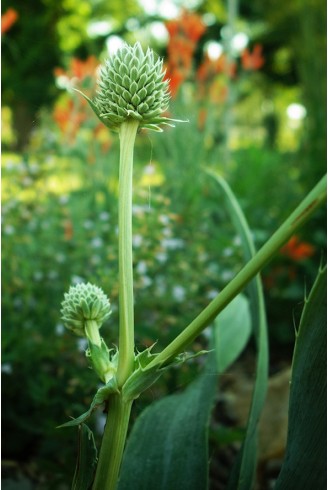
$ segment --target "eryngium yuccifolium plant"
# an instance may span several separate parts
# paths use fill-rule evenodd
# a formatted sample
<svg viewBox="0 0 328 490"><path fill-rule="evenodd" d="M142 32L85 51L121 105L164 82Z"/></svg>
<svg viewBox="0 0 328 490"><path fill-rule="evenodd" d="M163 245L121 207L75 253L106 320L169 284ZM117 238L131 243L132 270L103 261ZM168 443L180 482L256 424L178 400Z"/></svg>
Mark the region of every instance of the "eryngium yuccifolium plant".
<svg viewBox="0 0 328 490"><path fill-rule="evenodd" d="M87 321L93 321L97 323L98 329L111 314L111 308L109 300L104 293L101 288L98 287L89 283L85 284L81 283L75 286L71 286L68 292L64 294L64 300L62 303L61 315L65 326L77 335L86 336L85 327Z"/></svg>
<svg viewBox="0 0 328 490"><path fill-rule="evenodd" d="M154 53L150 48L144 53L139 42L132 46L124 45L101 66L96 97L91 101L86 97L94 111L102 122L112 130L118 130L122 123L129 120L139 121L141 127L161 131L159 124L173 125L169 122L180 122L161 115L167 110L170 97L168 86L168 80L164 80L163 59L155 59Z"/></svg>

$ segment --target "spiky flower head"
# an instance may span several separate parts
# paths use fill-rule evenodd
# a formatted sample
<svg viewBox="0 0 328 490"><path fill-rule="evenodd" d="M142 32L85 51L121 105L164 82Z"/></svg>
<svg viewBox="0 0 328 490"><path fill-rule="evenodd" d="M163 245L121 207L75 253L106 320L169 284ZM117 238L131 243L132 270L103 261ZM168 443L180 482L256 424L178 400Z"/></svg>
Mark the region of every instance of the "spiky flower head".
<svg viewBox="0 0 328 490"><path fill-rule="evenodd" d="M112 130L118 130L122 123L129 120L134 120L139 122L140 127L160 131L159 124L166 124L172 126L171 122L179 122L178 120L170 119L161 115L168 109L169 97L168 80L164 80L163 60L159 58L155 59L154 53L149 47L145 54L138 42L134 46L124 45L101 66L96 98L92 101L85 96L94 111L102 122Z"/></svg>
<svg viewBox="0 0 328 490"><path fill-rule="evenodd" d="M68 293L65 293L61 311L62 319L66 327L78 335L84 336L86 335L85 331L86 323L91 320L97 323L98 329L110 315L111 311L110 303L107 297L102 290L102 289L89 283L80 283L75 286L70 286Z"/></svg>

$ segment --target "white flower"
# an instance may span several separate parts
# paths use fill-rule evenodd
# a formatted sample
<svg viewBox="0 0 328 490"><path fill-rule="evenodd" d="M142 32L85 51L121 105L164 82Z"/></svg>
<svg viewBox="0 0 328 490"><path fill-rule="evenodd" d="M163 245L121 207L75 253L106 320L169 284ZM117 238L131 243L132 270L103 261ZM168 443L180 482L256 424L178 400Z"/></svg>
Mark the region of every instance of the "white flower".
<svg viewBox="0 0 328 490"><path fill-rule="evenodd" d="M57 263L64 263L66 261L66 257L65 255L61 253L57 253L55 256L55 259Z"/></svg>
<svg viewBox="0 0 328 490"><path fill-rule="evenodd" d="M223 249L222 254L224 257L228 257L233 255L233 249L231 247L227 247Z"/></svg>
<svg viewBox="0 0 328 490"><path fill-rule="evenodd" d="M91 242L91 246L94 248L99 248L103 246L103 241L100 237L96 237L94 238L93 238Z"/></svg>
<svg viewBox="0 0 328 490"><path fill-rule="evenodd" d="M15 231L15 228L11 225L5 225L4 228L4 234L9 235L13 235Z"/></svg>
<svg viewBox="0 0 328 490"><path fill-rule="evenodd" d="M85 352L87 350L88 344L88 340L85 338L78 338L77 341L77 347L80 352Z"/></svg>
<svg viewBox="0 0 328 490"><path fill-rule="evenodd" d="M51 280L56 279L58 276L58 272L54 270L50 270L48 273L48 278Z"/></svg>
<svg viewBox="0 0 328 490"><path fill-rule="evenodd" d="M161 246L166 249L171 250L179 249L184 248L184 242L182 239L174 238L164 238L161 242Z"/></svg>
<svg viewBox="0 0 328 490"><path fill-rule="evenodd" d="M44 276L42 272L40 271L35 271L33 274L34 279L37 281L43 280L42 279Z"/></svg>
<svg viewBox="0 0 328 490"><path fill-rule="evenodd" d="M60 204L62 205L66 205L69 201L69 196L64 194L64 195L59 196L59 200L58 198Z"/></svg>
<svg viewBox="0 0 328 490"><path fill-rule="evenodd" d="M168 257L168 255L164 252L160 252L155 255L156 260L161 263L165 263L167 261Z"/></svg>
<svg viewBox="0 0 328 490"><path fill-rule="evenodd" d="M233 240L233 244L236 246L240 246L242 242L241 243L241 239L240 236L235 236Z"/></svg>
<svg viewBox="0 0 328 490"><path fill-rule="evenodd" d="M74 274L71 278L71 282L72 284L76 284L83 283L84 281L84 280L81 276L75 275Z"/></svg>
<svg viewBox="0 0 328 490"><path fill-rule="evenodd" d="M86 229L92 229L94 226L94 222L90 220L86 220L85 222L84 220L83 227Z"/></svg>
<svg viewBox="0 0 328 490"><path fill-rule="evenodd" d="M142 283L143 287L149 287L151 284L152 286L153 280L148 276L143 276L142 279Z"/></svg>
<svg viewBox="0 0 328 490"><path fill-rule="evenodd" d="M215 298L218 295L219 291L214 289L209 291L208 291L206 295L207 298L211 300Z"/></svg>
<svg viewBox="0 0 328 490"><path fill-rule="evenodd" d="M173 287L172 291L174 299L178 301L178 302L182 302L185 298L186 294L185 288L179 285L177 285Z"/></svg>
<svg viewBox="0 0 328 490"><path fill-rule="evenodd" d="M234 275L234 273L232 271L228 270L224 270L223 272L222 270L221 276L222 280L226 282L231 280Z"/></svg>
<svg viewBox="0 0 328 490"><path fill-rule="evenodd" d="M65 329L63 324L60 323L55 326L55 331L56 335L60 336L64 333Z"/></svg>
<svg viewBox="0 0 328 490"><path fill-rule="evenodd" d="M142 243L143 239L142 235L138 234L134 235L132 239L133 245L135 247L140 247Z"/></svg>
<svg viewBox="0 0 328 490"><path fill-rule="evenodd" d="M109 213L104 211L105 212L101 212L99 216L99 219L102 221L106 221L110 218L110 214Z"/></svg>
<svg viewBox="0 0 328 490"><path fill-rule="evenodd" d="M136 271L141 275L146 274L148 267L145 261L141 261L137 264L136 269Z"/></svg>
<svg viewBox="0 0 328 490"><path fill-rule="evenodd" d="M12 374L13 371L12 366L10 363L4 363L1 365L1 369L2 373L11 374Z"/></svg>

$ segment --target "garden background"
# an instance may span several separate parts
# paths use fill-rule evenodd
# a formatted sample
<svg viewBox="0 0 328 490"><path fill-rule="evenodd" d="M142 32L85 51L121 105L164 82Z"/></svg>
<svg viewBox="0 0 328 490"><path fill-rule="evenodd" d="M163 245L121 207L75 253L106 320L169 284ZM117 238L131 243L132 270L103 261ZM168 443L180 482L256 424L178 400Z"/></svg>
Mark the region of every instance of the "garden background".
<svg viewBox="0 0 328 490"><path fill-rule="evenodd" d="M242 248L221 201L219 190L203 169L211 168L225 177L238 198L259 248L325 172L326 146L326 4L318 0L267 1L207 0L180 1L32 0L27 1L2 1L2 303L3 489L69 489L76 457L76 433L73 429L55 430L56 426L85 411L95 391L95 380L83 353L87 344L65 331L60 319L60 304L69 285L88 280L102 287L111 300L114 312L102 333L114 345L118 337L117 221L118 137L102 126L73 86L90 95L94 94L98 64L125 41L151 47L164 58L172 96L170 115L190 121L158 134L141 131L135 152L133 227L135 294L137 348L141 349L157 341L160 348L167 344L222 288L242 266ZM294 324L298 322L306 290L310 289L326 250L325 213L320 209L299 235L293 237L263 273L270 341L270 371L272 376L288 373L294 344ZM235 367L220 380L222 391L211 425L212 456L215 461L217 445L228 451L240 435L240 419L231 417L223 394L232 377L235 381L234 396L238 398L238 384L254 375L253 346L251 342ZM180 370L169 370L158 384L136 402L134 419L148 402L186 386L202 361L193 361ZM211 489L224 488L225 475L216 475L214 466L211 473ZM217 426L233 426L225 443L217 441ZM101 432L105 417L100 413L91 421L97 438ZM262 460L265 464L282 456L283 443ZM207 332L193 346L194 351L206 345Z"/></svg>

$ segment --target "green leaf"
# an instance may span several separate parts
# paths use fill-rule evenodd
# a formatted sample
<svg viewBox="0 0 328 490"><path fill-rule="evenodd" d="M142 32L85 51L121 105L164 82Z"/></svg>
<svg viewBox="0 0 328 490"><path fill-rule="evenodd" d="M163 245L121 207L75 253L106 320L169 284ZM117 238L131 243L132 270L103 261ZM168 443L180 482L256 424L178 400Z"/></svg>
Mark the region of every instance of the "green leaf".
<svg viewBox="0 0 328 490"><path fill-rule="evenodd" d="M79 425L78 442L78 454L75 472L72 485L71 490L89 490L93 481L97 462L97 450L96 448L93 434L86 424Z"/></svg>
<svg viewBox="0 0 328 490"><path fill-rule="evenodd" d="M215 350L218 370L221 374L235 361L246 345L249 339L251 332L251 318L248 300L244 295L240 294L228 305L216 319L214 325Z"/></svg>
<svg viewBox="0 0 328 490"><path fill-rule="evenodd" d="M79 417L61 425L56 428L60 428L76 426L81 424L90 417L92 413L108 399L110 395L114 393L118 393L118 390L116 382L116 378L112 378L107 384L99 389L94 397L89 409Z"/></svg>
<svg viewBox="0 0 328 490"><path fill-rule="evenodd" d="M154 344L135 356L134 366L134 370L123 386L122 391L123 399L127 402L135 399L139 397L141 393L147 389L159 379L163 372L173 366L175 366L184 362L202 355L208 353L208 351L203 350L193 354L183 353L175 357L172 362L164 366L156 366L155 368L147 369L147 366L156 358L158 354L152 354L151 351L155 344Z"/></svg>
<svg viewBox="0 0 328 490"><path fill-rule="evenodd" d="M74 91L78 93L83 96L85 100L87 100L88 103L91 108L101 122L107 127L112 130L115 130L112 123L111 125L109 121L106 120L106 119L100 112L95 103L81 91L75 88L74 87Z"/></svg>
<svg viewBox="0 0 328 490"><path fill-rule="evenodd" d="M286 452L282 468L275 486L275 490L306 490L310 489L323 490L327 488L326 472L327 466L327 362L327 325L326 321L327 301L327 267L320 271L309 296L305 303L296 340L293 357L289 409L289 420Z"/></svg>
<svg viewBox="0 0 328 490"><path fill-rule="evenodd" d="M128 440L126 451L124 455L118 490L167 490L171 489L188 490L206 490L208 480L208 448L207 435L209 418L216 386L217 376L211 371L206 372L197 378L183 393L168 396L154 403L139 416ZM215 363L211 360L211 366Z"/></svg>
<svg viewBox="0 0 328 490"><path fill-rule="evenodd" d="M156 368L152 370L146 371L144 370L150 362L155 358L156 358L156 354L152 354L151 351L154 345L151 346L135 356L134 366L134 370L123 386L122 391L122 396L126 401L135 399L139 397L141 393L147 389L160 377L162 373L160 369Z"/></svg>
<svg viewBox="0 0 328 490"><path fill-rule="evenodd" d="M228 490L248 490L252 487L256 469L257 459L258 422L263 408L267 389L268 379L268 345L266 315L265 311L264 298L260 275L257 275L255 279L251 281L247 289L249 293L253 328L258 353L256 371L256 377L245 437L231 474L228 486ZM255 254L255 248L249 226L236 198L226 181L222 177L210 170L206 170L208 174L215 179L223 194L226 207L237 232L241 239L245 263L249 261Z"/></svg>

